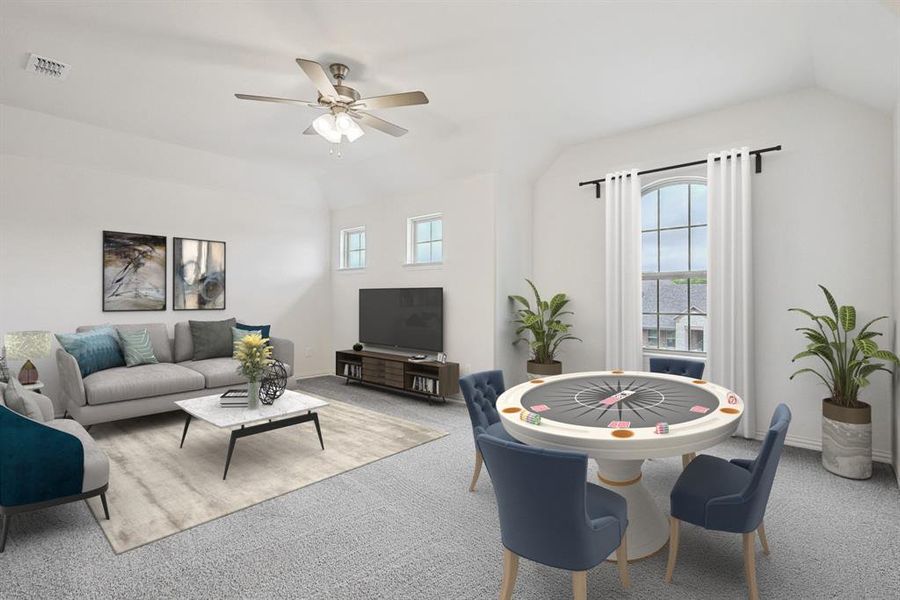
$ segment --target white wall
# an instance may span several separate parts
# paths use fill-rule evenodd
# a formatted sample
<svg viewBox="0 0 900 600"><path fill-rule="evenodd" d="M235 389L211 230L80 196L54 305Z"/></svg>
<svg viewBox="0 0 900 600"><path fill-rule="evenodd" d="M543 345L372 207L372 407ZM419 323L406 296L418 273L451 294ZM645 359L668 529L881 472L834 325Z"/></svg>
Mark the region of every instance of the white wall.
<svg viewBox="0 0 900 600"><path fill-rule="evenodd" d="M577 183L620 168L648 168L702 158L710 151L745 145L755 148L783 144L784 151L764 156L764 171L753 179L754 217L754 263L756 318L756 376L757 432L763 432L777 403L786 402L794 412L789 443L811 447L820 445L822 387L811 380L787 380L792 371L791 356L802 347L802 339L793 331L803 320L786 311L790 306L824 308L816 283L827 284L840 302L856 304L862 319L892 314L891 255L892 158L891 117L819 90L804 90L567 148L537 182L534 199L534 274L539 286L567 291L573 298L575 333L586 341L566 347L563 358L567 372L605 367L603 352L603 208L590 187L578 188ZM873 405L875 459L889 462L891 454L891 386L887 376L875 381L861 396ZM894 326L885 325L882 330L890 339Z"/></svg>
<svg viewBox="0 0 900 600"><path fill-rule="evenodd" d="M0 312L0 332L33 329L67 332L84 323L166 322L170 325L183 320L237 317L248 322L272 322L274 335L291 339L296 343L295 370L300 375L328 372L330 364L330 293L328 265L328 212L320 204L316 186L266 167L19 109L0 105ZM104 229L166 235L171 255L171 236L202 238L227 241L227 311L173 311L171 299L172 256L168 256L168 309L164 312L102 313L101 308L101 233ZM50 397L60 398L54 358L38 361L37 365Z"/></svg>
<svg viewBox="0 0 900 600"><path fill-rule="evenodd" d="M495 237L494 230L496 179L494 175L486 174L448 182L440 187L407 196L388 198L360 206L336 210L331 212L331 252L333 319L333 350L347 349L358 340L358 289L363 288L388 287L444 287L444 347L450 361L460 363L462 373L494 368ZM441 265L405 266L407 218L439 212L443 214L444 259ZM340 270L340 229L365 225L367 242L367 268L358 270Z"/></svg>
<svg viewBox="0 0 900 600"><path fill-rule="evenodd" d="M893 116L893 138L894 143L893 154L894 176L893 232L893 304L895 319L894 353L900 352L900 318L896 318L900 313L900 100L898 100ZM895 372L894 377L893 432L893 464L896 477L900 485L900 367Z"/></svg>

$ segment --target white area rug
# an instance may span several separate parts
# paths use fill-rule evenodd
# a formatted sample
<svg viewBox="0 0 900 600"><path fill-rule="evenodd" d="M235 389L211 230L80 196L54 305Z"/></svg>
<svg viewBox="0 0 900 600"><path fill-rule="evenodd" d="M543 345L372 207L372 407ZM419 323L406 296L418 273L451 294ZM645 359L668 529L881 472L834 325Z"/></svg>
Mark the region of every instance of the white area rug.
<svg viewBox="0 0 900 600"><path fill-rule="evenodd" d="M105 520L99 498L90 500L89 505L115 552L121 553L375 461L443 437L446 433L402 419L328 399L330 405L318 411L325 445L322 451L312 422L241 438L237 441L227 480L222 479L230 431L217 428L197 419L192 420L183 449L179 447L185 416L181 411L94 426L90 432L110 458L111 468L108 498L111 520Z"/></svg>

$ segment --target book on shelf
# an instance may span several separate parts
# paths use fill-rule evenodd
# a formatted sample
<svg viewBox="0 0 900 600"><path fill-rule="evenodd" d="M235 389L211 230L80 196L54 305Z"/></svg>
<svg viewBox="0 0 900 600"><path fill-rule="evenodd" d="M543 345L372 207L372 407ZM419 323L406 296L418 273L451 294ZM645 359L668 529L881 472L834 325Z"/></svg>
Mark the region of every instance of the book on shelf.
<svg viewBox="0 0 900 600"><path fill-rule="evenodd" d="M348 363L344 363L343 371L343 375L346 377L360 379L362 376L362 366L359 364Z"/></svg>
<svg viewBox="0 0 900 600"><path fill-rule="evenodd" d="M415 391L436 395L440 395L440 384L439 380L425 376L417 375L413 376L411 388Z"/></svg>

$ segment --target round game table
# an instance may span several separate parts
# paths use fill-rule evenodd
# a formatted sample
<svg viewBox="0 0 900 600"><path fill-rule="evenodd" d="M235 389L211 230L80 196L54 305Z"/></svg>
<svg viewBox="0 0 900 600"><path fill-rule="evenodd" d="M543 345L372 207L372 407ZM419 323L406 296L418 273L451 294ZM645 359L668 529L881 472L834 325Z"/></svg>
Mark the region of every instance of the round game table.
<svg viewBox="0 0 900 600"><path fill-rule="evenodd" d="M743 401L732 391L711 383L668 374L616 370L612 371L574 373L532 380L509 389L498 398L496 405L506 432L527 445L585 453L597 461L600 484L624 497L627 501L629 525L627 531L628 559L633 560L649 556L663 547L668 539L668 521L642 483L641 466L645 459L688 455L713 446L733 435L744 409Z"/></svg>

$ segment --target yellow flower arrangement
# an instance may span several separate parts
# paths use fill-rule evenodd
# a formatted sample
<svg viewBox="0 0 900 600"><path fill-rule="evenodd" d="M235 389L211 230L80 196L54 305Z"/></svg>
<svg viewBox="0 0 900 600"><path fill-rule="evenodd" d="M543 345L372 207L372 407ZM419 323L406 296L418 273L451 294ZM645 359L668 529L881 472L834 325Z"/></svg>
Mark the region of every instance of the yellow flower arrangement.
<svg viewBox="0 0 900 600"><path fill-rule="evenodd" d="M249 381L254 382L258 381L265 370L272 362L271 355L272 349L268 342L268 338L263 338L259 333L252 333L245 336L235 343L235 350L234 357L240 364L237 371L245 376Z"/></svg>

